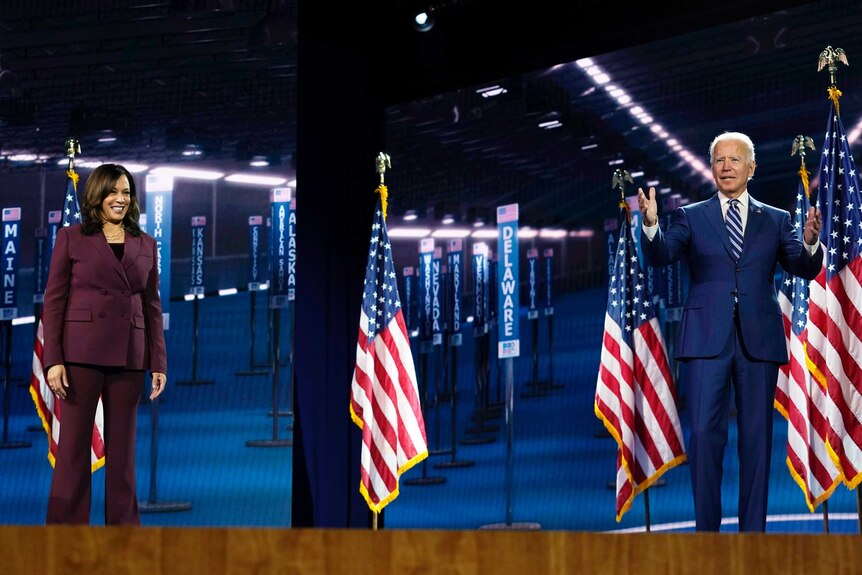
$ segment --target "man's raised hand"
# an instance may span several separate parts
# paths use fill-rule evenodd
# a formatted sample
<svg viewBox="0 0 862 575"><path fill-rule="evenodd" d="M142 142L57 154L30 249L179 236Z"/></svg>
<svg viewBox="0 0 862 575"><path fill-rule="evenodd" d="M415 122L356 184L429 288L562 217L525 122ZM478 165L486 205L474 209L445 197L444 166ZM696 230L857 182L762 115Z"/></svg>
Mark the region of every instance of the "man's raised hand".
<svg viewBox="0 0 862 575"><path fill-rule="evenodd" d="M651 227L657 224L657 204L655 196L656 192L654 187L649 187L649 198L644 192L642 188L638 188L638 199L639 209L643 218L643 226Z"/></svg>

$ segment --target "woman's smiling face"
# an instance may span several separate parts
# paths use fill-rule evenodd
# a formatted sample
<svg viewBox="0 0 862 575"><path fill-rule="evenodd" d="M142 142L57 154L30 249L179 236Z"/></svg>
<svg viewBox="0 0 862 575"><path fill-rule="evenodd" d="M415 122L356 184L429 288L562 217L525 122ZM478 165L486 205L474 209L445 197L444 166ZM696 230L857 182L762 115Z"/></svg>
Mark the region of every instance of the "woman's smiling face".
<svg viewBox="0 0 862 575"><path fill-rule="evenodd" d="M121 224L127 212L131 203L131 192L128 179L125 175L121 175L118 179L101 204L103 221L108 223Z"/></svg>

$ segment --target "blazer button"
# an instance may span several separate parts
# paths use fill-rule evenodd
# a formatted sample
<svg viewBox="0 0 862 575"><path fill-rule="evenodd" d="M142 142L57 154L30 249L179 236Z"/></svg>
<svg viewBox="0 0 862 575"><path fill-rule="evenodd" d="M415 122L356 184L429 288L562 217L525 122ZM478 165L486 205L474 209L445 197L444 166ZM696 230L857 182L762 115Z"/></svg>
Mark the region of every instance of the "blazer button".
<svg viewBox="0 0 862 575"><path fill-rule="evenodd" d="M742 272L741 271L741 268L737 267L736 269L735 267L735 272L738 273Z"/></svg>
<svg viewBox="0 0 862 575"><path fill-rule="evenodd" d="M107 314L103 311L101 311L97 314L99 318L105 318Z"/></svg>

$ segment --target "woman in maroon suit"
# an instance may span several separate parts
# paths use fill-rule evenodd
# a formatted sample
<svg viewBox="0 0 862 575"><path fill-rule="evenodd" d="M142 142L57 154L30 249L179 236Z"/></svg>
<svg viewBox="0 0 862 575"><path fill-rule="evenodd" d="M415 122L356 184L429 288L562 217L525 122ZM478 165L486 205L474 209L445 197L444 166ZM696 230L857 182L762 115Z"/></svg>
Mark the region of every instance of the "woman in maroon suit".
<svg viewBox="0 0 862 575"><path fill-rule="evenodd" d="M53 252L43 305L44 346L43 357L47 382L61 402L62 422L47 512L47 523L90 523L91 486L90 446L97 404L101 395L104 412L105 474L105 524L139 524L135 471L136 412L147 369L152 372L151 400L159 396L166 386L166 359L155 239L141 231L138 222L140 211L133 177L122 165L106 164L97 167L86 181L82 209L82 223L59 230Z"/></svg>

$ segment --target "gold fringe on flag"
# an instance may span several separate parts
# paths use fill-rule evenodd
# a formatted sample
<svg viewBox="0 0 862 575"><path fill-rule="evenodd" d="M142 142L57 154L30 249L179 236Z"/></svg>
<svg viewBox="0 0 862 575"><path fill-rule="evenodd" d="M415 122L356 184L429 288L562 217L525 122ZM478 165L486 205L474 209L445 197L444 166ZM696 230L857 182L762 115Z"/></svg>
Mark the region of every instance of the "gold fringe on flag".
<svg viewBox="0 0 862 575"><path fill-rule="evenodd" d="M842 92L838 88L834 86L830 86L827 90L828 94L828 98L833 102L837 115L840 116L840 112L839 99L842 95Z"/></svg>
<svg viewBox="0 0 862 575"><path fill-rule="evenodd" d="M802 181L806 195L806 197L810 199L809 182L809 177L810 173L809 172L804 164L802 164L798 173Z"/></svg>
<svg viewBox="0 0 862 575"><path fill-rule="evenodd" d="M388 189L386 185L381 184L375 189L375 193L380 194L381 198L381 202L383 219L386 220L387 215L388 195Z"/></svg>

